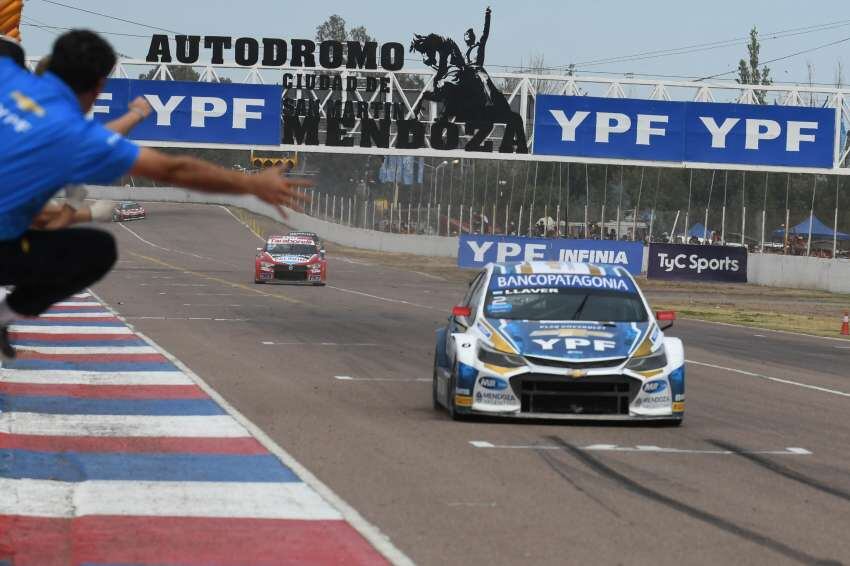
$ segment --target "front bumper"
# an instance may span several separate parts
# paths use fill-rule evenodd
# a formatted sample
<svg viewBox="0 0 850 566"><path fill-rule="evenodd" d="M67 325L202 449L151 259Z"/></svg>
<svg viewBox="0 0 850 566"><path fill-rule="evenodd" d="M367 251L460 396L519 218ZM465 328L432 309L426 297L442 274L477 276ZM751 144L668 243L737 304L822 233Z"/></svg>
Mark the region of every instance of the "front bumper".
<svg viewBox="0 0 850 566"><path fill-rule="evenodd" d="M590 370L579 375L574 372L552 370L548 368L532 367L507 371L483 365L472 367L461 364L457 377L456 405L458 412L510 418L625 421L640 420L676 420L684 417L684 366L677 368L665 368L662 372L648 377L618 368L605 368Z"/></svg>
<svg viewBox="0 0 850 566"><path fill-rule="evenodd" d="M315 285L324 283L324 270L316 271L310 269L308 264L297 265L291 264L277 264L270 269L265 270L257 267L255 277L257 280L272 284L290 284Z"/></svg>

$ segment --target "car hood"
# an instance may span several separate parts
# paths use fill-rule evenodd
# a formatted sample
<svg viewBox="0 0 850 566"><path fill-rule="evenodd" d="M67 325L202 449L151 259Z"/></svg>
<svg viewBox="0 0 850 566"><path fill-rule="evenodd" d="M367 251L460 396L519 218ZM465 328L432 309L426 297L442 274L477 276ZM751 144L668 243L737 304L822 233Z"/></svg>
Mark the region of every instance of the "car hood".
<svg viewBox="0 0 850 566"><path fill-rule="evenodd" d="M589 361L627 357L637 348L648 331L651 323L623 323L525 321L487 318L479 329L496 349L509 350L512 346L520 355L566 360Z"/></svg>

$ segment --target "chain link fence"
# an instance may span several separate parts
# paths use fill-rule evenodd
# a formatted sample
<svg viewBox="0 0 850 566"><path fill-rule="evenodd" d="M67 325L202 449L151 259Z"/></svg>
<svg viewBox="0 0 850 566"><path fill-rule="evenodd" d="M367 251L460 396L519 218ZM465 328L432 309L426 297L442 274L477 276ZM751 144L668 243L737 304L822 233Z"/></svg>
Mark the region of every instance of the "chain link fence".
<svg viewBox="0 0 850 566"><path fill-rule="evenodd" d="M521 235L554 238L583 238L746 246L752 252L847 258L850 245L850 179L842 176L713 170L696 170L555 163L509 162L482 160L426 163L422 183L352 183L352 187L323 187L321 182L311 191L313 198L305 211L312 216L360 228L397 233L453 236L461 234Z"/></svg>

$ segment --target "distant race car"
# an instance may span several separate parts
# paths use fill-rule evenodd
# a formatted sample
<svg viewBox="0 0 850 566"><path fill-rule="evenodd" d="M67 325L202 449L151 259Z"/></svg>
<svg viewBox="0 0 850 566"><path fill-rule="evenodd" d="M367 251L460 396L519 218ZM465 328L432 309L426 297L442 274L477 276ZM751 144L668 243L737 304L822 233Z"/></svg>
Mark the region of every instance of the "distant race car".
<svg viewBox="0 0 850 566"><path fill-rule="evenodd" d="M685 397L685 367L682 341L662 333L676 320L673 311L653 313L631 275L624 268L575 263L535 262L490 265L474 278L461 304L454 307L448 325L438 330L433 373L433 400L435 408L445 407L455 420L474 414L502 417L611 420L661 420L677 426L683 421Z"/></svg>
<svg viewBox="0 0 850 566"><path fill-rule="evenodd" d="M121 202L116 205L112 213L112 221L117 222L142 219L146 217L146 211L141 205L135 202L127 201L129 202Z"/></svg>
<svg viewBox="0 0 850 566"><path fill-rule="evenodd" d="M257 254L255 260L255 283L295 283L319 285L326 285L327 262L322 251L314 239L306 237L286 235L288 236L270 236L262 248L257 248Z"/></svg>

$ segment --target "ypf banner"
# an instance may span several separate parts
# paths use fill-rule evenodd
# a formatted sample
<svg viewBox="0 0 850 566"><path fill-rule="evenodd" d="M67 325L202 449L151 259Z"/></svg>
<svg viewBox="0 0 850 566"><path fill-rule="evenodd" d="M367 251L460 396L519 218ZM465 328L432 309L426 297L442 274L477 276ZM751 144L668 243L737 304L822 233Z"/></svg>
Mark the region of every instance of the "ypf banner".
<svg viewBox="0 0 850 566"><path fill-rule="evenodd" d="M480 268L492 263L532 261L554 261L588 263L603 265L616 265L624 267L633 275L641 272L643 253L643 245L639 242L608 240L554 239L507 236L462 235L459 239L458 266L466 268Z"/></svg>
<svg viewBox="0 0 850 566"><path fill-rule="evenodd" d="M282 90L280 86L267 85L111 79L93 107L94 118L104 122L117 118L127 111L128 103L138 96L144 96L153 108L154 113L131 132L130 138L136 140L168 141L257 145L279 145L281 140L281 102Z"/></svg>
<svg viewBox="0 0 850 566"><path fill-rule="evenodd" d="M682 102L573 96L540 95L536 100L534 154L697 163L715 163L832 168L835 158L836 113L835 109L768 105Z"/></svg>
<svg viewBox="0 0 850 566"><path fill-rule="evenodd" d="M649 247L648 278L679 280L692 280L747 283L747 249L742 247L701 245L661 244L652 243Z"/></svg>

